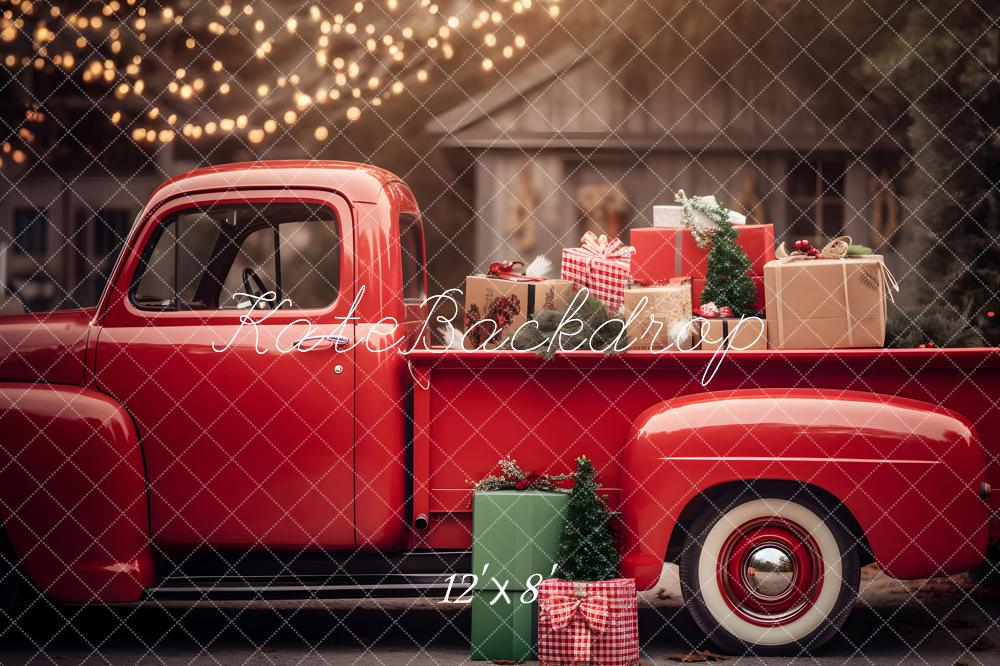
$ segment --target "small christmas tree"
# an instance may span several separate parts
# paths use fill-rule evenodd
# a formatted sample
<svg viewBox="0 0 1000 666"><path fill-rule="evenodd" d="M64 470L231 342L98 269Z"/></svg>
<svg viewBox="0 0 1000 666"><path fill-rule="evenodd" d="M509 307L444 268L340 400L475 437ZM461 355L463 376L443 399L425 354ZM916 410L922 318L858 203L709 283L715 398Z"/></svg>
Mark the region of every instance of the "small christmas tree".
<svg viewBox="0 0 1000 666"><path fill-rule="evenodd" d="M565 523L560 538L557 575L568 580L579 581L595 581L615 579L618 575L618 555L613 534L610 528L610 513L604 499L596 494L598 487L592 462L582 455L577 461L575 481L567 507Z"/></svg>
<svg viewBox="0 0 1000 666"><path fill-rule="evenodd" d="M709 252L705 286L699 299L703 303L714 303L718 306L730 306L737 317L757 315L753 306L756 300L756 288L748 272L751 267L750 260L736 241L737 232L733 225L727 221L718 222L711 236L711 248Z"/></svg>

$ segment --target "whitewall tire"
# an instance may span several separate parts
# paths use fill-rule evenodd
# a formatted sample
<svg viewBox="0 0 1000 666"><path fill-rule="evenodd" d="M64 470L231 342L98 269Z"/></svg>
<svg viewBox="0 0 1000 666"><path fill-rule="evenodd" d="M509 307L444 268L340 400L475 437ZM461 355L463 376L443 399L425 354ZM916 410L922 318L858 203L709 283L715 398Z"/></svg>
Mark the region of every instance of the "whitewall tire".
<svg viewBox="0 0 1000 666"><path fill-rule="evenodd" d="M854 537L817 501L804 489L789 497L774 496L760 497L746 492L717 506L719 511L707 511L694 522L684 545L680 561L680 577L684 599L697 624L715 644L729 653L799 654L819 647L840 628L853 606L859 583L859 560Z"/></svg>

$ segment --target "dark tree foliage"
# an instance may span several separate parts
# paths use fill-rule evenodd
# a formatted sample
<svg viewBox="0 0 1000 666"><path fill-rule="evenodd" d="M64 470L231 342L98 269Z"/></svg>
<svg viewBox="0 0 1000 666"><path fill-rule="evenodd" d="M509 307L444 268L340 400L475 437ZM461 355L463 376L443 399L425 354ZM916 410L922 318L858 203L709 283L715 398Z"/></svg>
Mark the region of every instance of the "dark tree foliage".
<svg viewBox="0 0 1000 666"><path fill-rule="evenodd" d="M619 559L613 533L610 527L610 513L604 498L597 495L598 486L592 461L582 455L577 461L575 481L568 504L565 524L560 538L558 575L565 579L576 581L595 581L615 579L618 575Z"/></svg>
<svg viewBox="0 0 1000 666"><path fill-rule="evenodd" d="M912 162L904 183L908 241L902 249L916 276L906 280L920 308L910 320L911 331L940 326L946 319L973 325L989 345L1000 345L1000 325L996 316L1000 294L1000 88L998 81L1000 50L999 5L992 3L946 0L928 0L909 9L898 37L887 41L877 63L903 98L910 123L906 138ZM960 324L945 335L954 339L975 339Z"/></svg>

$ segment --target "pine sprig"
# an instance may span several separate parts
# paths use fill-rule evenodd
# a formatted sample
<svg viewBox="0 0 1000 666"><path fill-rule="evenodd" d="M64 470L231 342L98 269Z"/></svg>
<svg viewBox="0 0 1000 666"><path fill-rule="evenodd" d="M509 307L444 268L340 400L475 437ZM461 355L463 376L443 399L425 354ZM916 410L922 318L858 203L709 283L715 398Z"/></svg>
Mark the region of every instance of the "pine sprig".
<svg viewBox="0 0 1000 666"><path fill-rule="evenodd" d="M704 249L711 242L716 230L725 226L731 226L729 209L720 204L712 197L703 197L699 196L687 197L683 190L679 190L675 195L675 201L681 205L681 220L685 227L689 229L698 247ZM695 216L696 211L704 214L714 225L699 224Z"/></svg>
<svg viewBox="0 0 1000 666"><path fill-rule="evenodd" d="M475 485L475 492L486 492L508 490L531 490L545 492L566 493L570 490L557 486L557 482L564 482L574 478L574 474L570 473L558 474L535 474L531 472L525 472L512 458L508 457L499 461L498 466L501 473L486 476Z"/></svg>

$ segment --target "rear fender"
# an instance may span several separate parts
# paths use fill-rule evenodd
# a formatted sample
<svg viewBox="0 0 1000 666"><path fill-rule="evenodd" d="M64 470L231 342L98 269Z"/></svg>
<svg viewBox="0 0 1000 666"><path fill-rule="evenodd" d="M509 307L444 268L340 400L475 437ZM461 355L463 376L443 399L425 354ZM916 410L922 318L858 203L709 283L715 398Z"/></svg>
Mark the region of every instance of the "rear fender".
<svg viewBox="0 0 1000 666"><path fill-rule="evenodd" d="M670 400L648 409L637 418L624 451L622 467L623 573L636 578L643 589L656 583L676 521L686 506L705 492L723 485L773 480L794 482L822 490L846 508L862 531L878 564L892 576L908 579L966 570L981 562L987 543L988 505L979 497L980 485L986 478L984 455L974 428L964 417L929 403L870 393L802 389L778 391L771 389L707 393Z"/></svg>
<svg viewBox="0 0 1000 666"><path fill-rule="evenodd" d="M123 602L139 600L142 590L153 582L153 564L148 537L149 524L145 474L137 434L131 419L121 406L102 393L78 387L0 383L0 515L22 569L45 594L64 602Z"/></svg>

